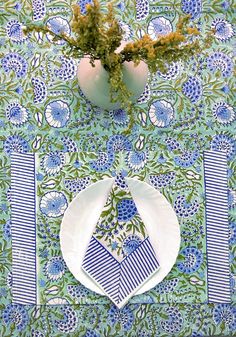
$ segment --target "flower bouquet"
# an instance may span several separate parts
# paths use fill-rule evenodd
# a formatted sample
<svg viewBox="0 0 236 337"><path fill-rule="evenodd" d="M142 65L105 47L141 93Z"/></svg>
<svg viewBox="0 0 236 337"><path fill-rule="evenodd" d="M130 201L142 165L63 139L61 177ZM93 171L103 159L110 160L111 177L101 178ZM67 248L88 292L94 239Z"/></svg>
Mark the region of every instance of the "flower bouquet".
<svg viewBox="0 0 236 337"><path fill-rule="evenodd" d="M109 2L106 14L102 11L98 0L93 0L93 4L87 4L86 9L86 13L82 15L79 5L72 6L73 14L73 18L71 24L71 29L74 34L72 37L67 33L62 31L58 33L53 32L47 25L34 25L30 24L25 28L25 32L35 31L49 34L52 43L61 40L65 41L63 51L66 56L81 59L78 68L78 80L82 91L89 100L96 105L109 110L119 108L124 108L130 113L132 122L132 105L142 93L146 85L148 74L148 69L152 74L158 71L166 72L168 65L179 60L185 60L199 53L211 44L212 35L210 33L203 39L199 37L200 33L195 27L188 27L189 16L181 17L176 26L176 31L170 33L153 40L150 36L146 34L140 38L134 41L126 42L122 41L123 33L118 21L115 17L113 6Z"/></svg>

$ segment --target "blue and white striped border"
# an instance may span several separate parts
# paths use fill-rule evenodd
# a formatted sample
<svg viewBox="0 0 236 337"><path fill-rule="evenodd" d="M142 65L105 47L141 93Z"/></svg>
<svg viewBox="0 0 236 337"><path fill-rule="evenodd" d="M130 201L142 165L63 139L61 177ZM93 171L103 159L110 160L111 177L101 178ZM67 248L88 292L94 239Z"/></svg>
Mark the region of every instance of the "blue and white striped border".
<svg viewBox="0 0 236 337"><path fill-rule="evenodd" d="M227 158L225 152L207 151L204 154L204 168L205 184L206 206L206 225L207 247L207 268L208 290L208 302L222 302L227 303L231 301L230 286L229 248L228 238L229 240L228 211L228 198L227 175Z"/></svg>
<svg viewBox="0 0 236 337"><path fill-rule="evenodd" d="M149 237L146 238L138 248L123 260L119 263L106 248L93 236L90 242L83 261L82 268L95 281L118 307L121 307L150 276L159 269L159 264L156 258L156 255L150 242Z"/></svg>
<svg viewBox="0 0 236 337"><path fill-rule="evenodd" d="M11 206L12 238L12 268L13 280L12 289L13 303L25 304L37 304L36 269L36 216L35 171L35 155L31 153L12 153L11 158L11 191L12 195Z"/></svg>

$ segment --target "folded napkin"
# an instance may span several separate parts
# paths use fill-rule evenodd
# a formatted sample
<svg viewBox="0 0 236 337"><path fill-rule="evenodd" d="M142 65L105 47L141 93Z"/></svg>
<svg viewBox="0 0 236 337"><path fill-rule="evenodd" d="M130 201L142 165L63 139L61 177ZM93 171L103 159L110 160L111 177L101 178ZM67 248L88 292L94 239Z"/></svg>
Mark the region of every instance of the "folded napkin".
<svg viewBox="0 0 236 337"><path fill-rule="evenodd" d="M123 190L114 184L95 228L83 260L82 268L96 283L104 292L120 309L128 300L141 286L145 282L159 269L159 264L144 224L138 212L137 208L126 183Z"/></svg>

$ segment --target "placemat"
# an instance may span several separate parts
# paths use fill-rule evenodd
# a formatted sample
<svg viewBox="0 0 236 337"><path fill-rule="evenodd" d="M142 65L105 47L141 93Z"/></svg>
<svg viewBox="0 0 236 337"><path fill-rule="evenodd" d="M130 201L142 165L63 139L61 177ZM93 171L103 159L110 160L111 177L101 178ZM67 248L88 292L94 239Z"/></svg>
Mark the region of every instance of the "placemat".
<svg viewBox="0 0 236 337"><path fill-rule="evenodd" d="M73 197L92 183L108 177L116 176L116 184L122 188L125 176L147 181L151 185L160 190L172 206L178 218L181 231L181 248L175 265L164 281L148 292L133 298L130 303L146 303L146 298L150 298L153 303L183 303L230 302L228 230L227 172L226 153L214 151L206 151L204 157L197 152L190 170L185 159L167 154L165 163L159 163L157 153L149 152L146 157L140 156L131 151L125 152L115 151L111 160L109 153L75 153L53 152L43 154L13 153L11 168L12 230L13 282L13 303L30 304L54 304L54 299L60 298L72 304L83 303L109 303L108 299L89 291L74 278L67 268L62 256L59 240L59 234L62 217ZM105 229L100 228L101 233L105 234Z"/></svg>

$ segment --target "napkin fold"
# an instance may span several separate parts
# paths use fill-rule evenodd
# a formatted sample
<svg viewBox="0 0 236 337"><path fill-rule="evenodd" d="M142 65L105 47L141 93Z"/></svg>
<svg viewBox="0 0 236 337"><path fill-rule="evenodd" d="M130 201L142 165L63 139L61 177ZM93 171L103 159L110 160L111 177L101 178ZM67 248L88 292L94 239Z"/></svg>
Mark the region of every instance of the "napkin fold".
<svg viewBox="0 0 236 337"><path fill-rule="evenodd" d="M82 268L95 282L114 303L117 307L121 308L133 295L159 268L159 264L156 255L149 238L145 225L140 216L127 184L123 184L121 188L114 183L102 212L96 225L91 238L82 263Z"/></svg>

